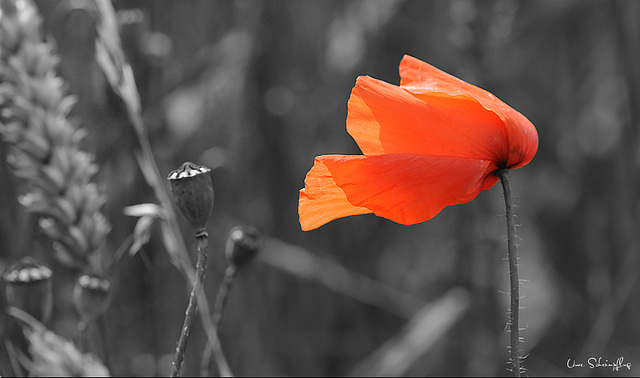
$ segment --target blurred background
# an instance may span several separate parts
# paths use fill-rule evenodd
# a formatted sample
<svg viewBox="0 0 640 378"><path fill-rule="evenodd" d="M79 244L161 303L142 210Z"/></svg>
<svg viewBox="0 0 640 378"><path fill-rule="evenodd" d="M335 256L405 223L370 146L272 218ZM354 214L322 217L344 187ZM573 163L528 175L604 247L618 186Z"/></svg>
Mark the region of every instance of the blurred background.
<svg viewBox="0 0 640 378"><path fill-rule="evenodd" d="M227 263L222 255L228 230L239 224L256 226L266 239L260 258L241 271L230 294L220 339L235 375L337 375L386 373L408 375L506 375L508 286L503 196L499 184L466 205L449 207L429 222L407 227L370 215L340 219L311 232L301 232L297 212L298 193L316 155L361 153L345 128L347 101L357 76L364 74L399 85L398 64L406 53L486 89L528 117L538 129L541 147L531 164L510 173L517 204L522 305L524 365L531 375L638 375L640 369L640 295L637 277L640 270L639 168L640 162L640 3L632 1L535 0L369 1L263 0L217 1L183 0L179 2L116 0L123 45L134 71L155 156L163 175L189 160L211 167L216 200L209 226L210 258L205 291L212 302ZM121 101L110 89L94 58L95 23L82 0L37 1L47 35L54 40L61 56L60 73L78 99L73 115L89 133L83 142L101 166L97 179L108 198L105 211L114 226L108 241L114 257L130 237L137 219L122 214L125 206L157 201L142 177L133 153L139 147ZM167 375L187 303L187 283L167 258L157 226L148 245L135 255L123 254L109 271L114 286L111 303L105 315L106 351L112 375ZM56 306L49 327L69 339L77 338L76 317L70 300L74 276L51 257L46 238L34 234L33 225L17 201L22 184L2 163L0 194L0 268L29 253L53 267ZM200 324L193 326L183 373L198 375L200 355L206 340ZM590 357L631 362L631 370L567 368L568 359L585 364ZM93 332L94 352L105 359L99 333ZM186 240L195 251L188 225L180 218Z"/></svg>

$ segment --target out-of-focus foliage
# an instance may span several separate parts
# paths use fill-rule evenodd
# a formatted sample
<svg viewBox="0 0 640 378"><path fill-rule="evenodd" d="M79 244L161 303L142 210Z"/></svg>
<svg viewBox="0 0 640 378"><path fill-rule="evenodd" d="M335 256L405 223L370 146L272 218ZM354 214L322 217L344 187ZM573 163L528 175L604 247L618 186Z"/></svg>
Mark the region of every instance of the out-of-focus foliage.
<svg viewBox="0 0 640 378"><path fill-rule="evenodd" d="M20 321L20 326L29 344L29 357L16 353L15 355L25 366L30 376L38 377L47 376L74 377L106 377L110 376L109 372L103 364L91 353L83 353L71 342L50 331L42 324L27 313L15 308L10 308L7 312Z"/></svg>
<svg viewBox="0 0 640 378"><path fill-rule="evenodd" d="M229 296L221 341L234 374L341 375L369 370L363 365L387 340L398 341L387 350L399 350L409 342L403 333L420 319L407 320L425 303L438 304L454 286L463 290L465 301L454 302L458 321L422 355L407 360L404 374L505 375L508 337L504 330L508 297L504 209L499 185L467 205L448 208L431 221L406 227L370 215L341 219L311 232L301 232L297 218L297 195L316 154L360 152L345 132L346 104L357 75L367 75L398 84L397 64L407 53L488 90L528 117L539 129L540 149L531 164L512 173L519 222L522 311L525 363L531 375L611 375L612 368L588 369L587 359L593 357L612 362L621 357L632 365L613 374L636 375L640 367L639 284L640 138L640 3L629 1L532 0L372 1L261 0L176 2L116 0L123 48L132 66L141 97L143 116L160 170L167 173L185 160L211 166L216 200L208 227L211 254L205 289L211 302L227 264L223 253L227 232L237 224L252 224L265 236L264 251L240 272ZM102 360L107 352L111 374L167 375L187 299L183 277L169 262L158 227L148 225L149 244L136 246L137 254L116 253L128 249L137 220L122 213L125 206L158 202L140 174L133 152L139 147L122 103L110 89L95 60L95 22L87 1L37 1L47 35L54 39L61 57L60 72L79 101L72 111L88 132L82 144L95 155L101 170L96 176L109 198L103 209L113 224L108 243L120 259L112 265L111 303L106 313L104 346L96 328L89 335L89 344ZM3 163L0 167L0 269L26 253L52 265L56 300L50 328L70 339L77 333L71 294L75 278L52 260L50 251L34 235L27 216L15 200L21 185ZM188 344L184 374L196 374L206 339L198 323ZM295 263L282 270L281 256L298 256ZM567 359L587 365L568 369ZM313 253L313 258L296 251L299 246ZM382 294L370 301L371 286ZM180 223L185 234L192 232L186 222ZM0 143L0 152L5 158L7 146Z"/></svg>

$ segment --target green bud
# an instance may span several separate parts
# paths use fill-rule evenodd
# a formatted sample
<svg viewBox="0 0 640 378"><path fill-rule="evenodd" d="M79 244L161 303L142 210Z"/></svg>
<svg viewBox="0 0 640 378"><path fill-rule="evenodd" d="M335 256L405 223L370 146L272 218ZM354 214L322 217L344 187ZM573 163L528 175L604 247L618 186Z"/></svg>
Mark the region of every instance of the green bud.
<svg viewBox="0 0 640 378"><path fill-rule="evenodd" d="M261 245L261 238L259 233L254 227L238 226L234 226L229 232L225 252L226 257L229 263L238 267L245 265L253 259L259 250Z"/></svg>
<svg viewBox="0 0 640 378"><path fill-rule="evenodd" d="M214 197L213 187L211 179L209 174L210 170L208 167L189 162L185 162L180 167L169 174L168 178L175 203L188 222L195 228L196 232L204 231L205 226L212 210Z"/></svg>
<svg viewBox="0 0 640 378"><path fill-rule="evenodd" d="M51 314L53 302L52 287L51 279L52 273L51 269L30 257L23 257L7 269L3 275L5 286L7 305L11 307L15 307L29 314L41 322L46 322Z"/></svg>

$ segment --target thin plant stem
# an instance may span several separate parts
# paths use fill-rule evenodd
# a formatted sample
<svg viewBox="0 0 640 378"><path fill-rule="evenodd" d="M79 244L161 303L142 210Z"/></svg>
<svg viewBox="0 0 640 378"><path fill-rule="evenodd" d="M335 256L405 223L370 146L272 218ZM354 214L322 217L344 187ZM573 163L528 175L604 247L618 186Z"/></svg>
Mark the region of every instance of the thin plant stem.
<svg viewBox="0 0 640 378"><path fill-rule="evenodd" d="M213 312L212 316L213 322L219 333L224 309L227 301L228 295L236 274L237 269L235 264L231 264L226 268L224 277L218 292L214 305Z"/></svg>
<svg viewBox="0 0 640 378"><path fill-rule="evenodd" d="M237 268L235 264L230 264L225 270L225 274L222 282L218 290L215 301L212 315L212 319L214 326L218 333L218 340L220 339L219 334L220 336L221 323L224 312L225 305L237 271ZM203 352L201 363L201 376L209 376L209 372L208 372L212 354L215 356L219 353L220 345L215 345L208 342Z"/></svg>
<svg viewBox="0 0 640 378"><path fill-rule="evenodd" d="M5 339L4 341L6 350L9 358L12 369L13 376L18 377L25 377L27 376L25 372L23 372L22 366L18 360L18 353L16 349L11 340Z"/></svg>
<svg viewBox="0 0 640 378"><path fill-rule="evenodd" d="M98 333L103 351L103 357L102 362L109 372L111 369L106 337L106 321L103 312L103 314L98 315L98 317L92 321L80 320L77 325L79 334L78 341L78 348L83 353L90 351L89 338L89 328L91 323L97 324L98 329Z"/></svg>
<svg viewBox="0 0 640 378"><path fill-rule="evenodd" d="M519 345L520 341L519 332L519 302L520 298L519 291L519 282L518 267L516 245L516 229L514 208L512 198L508 169L504 168L497 171L496 175L500 178L503 189L506 209L507 233L508 255L508 260L510 275L510 307L509 316L510 344L510 360L512 372L516 377L520 377L522 369Z"/></svg>
<svg viewBox="0 0 640 378"><path fill-rule="evenodd" d="M203 289L207 262L208 236L206 232L199 232L196 237L198 242L198 255L196 267L196 275L192 290L189 298L189 302L185 313L185 317L181 333L178 342L172 366L172 377L176 377L180 376L180 370L184 360L184 356L190 332L197 310L197 300Z"/></svg>
<svg viewBox="0 0 640 378"><path fill-rule="evenodd" d="M108 370L111 371L111 366L108 347L107 343L106 334L107 336L106 323L105 315L104 313L98 316L98 324L100 336L103 352L103 363Z"/></svg>
<svg viewBox="0 0 640 378"><path fill-rule="evenodd" d="M84 353L87 352L88 348L88 323L83 320L80 320L77 325L78 330L79 334L78 345L79 350Z"/></svg>

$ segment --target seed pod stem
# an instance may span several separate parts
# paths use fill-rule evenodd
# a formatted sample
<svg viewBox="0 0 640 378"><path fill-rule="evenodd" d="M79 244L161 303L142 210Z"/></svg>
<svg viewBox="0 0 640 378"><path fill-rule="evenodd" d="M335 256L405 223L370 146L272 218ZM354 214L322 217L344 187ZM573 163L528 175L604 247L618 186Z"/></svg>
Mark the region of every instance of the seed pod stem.
<svg viewBox="0 0 640 378"><path fill-rule="evenodd" d="M220 336L221 323L224 312L224 308L227 302L228 294L231 289L234 280L236 276L237 268L235 264L229 264L225 270L225 274L216 296L212 315L212 319L214 326ZM207 343L203 352L201 362L201 376L210 376L209 367L211 361L211 357L219 355L221 353L221 349L220 345L214 345L210 343Z"/></svg>
<svg viewBox="0 0 640 378"><path fill-rule="evenodd" d="M184 355L191 328L197 312L197 299L203 289L206 270L208 249L208 236L206 232L199 232L196 236L198 244L198 255L196 267L196 275L192 290L189 298L189 302L185 313L185 317L181 333L178 342L172 366L172 377L179 377L182 364L184 360Z"/></svg>
<svg viewBox="0 0 640 378"><path fill-rule="evenodd" d="M213 315L212 315L214 324L220 333L220 328L223 315L223 311L227 301L229 290L230 292L236 273L237 269L234 264L230 264L225 270L225 274L217 295L216 300L214 304Z"/></svg>

